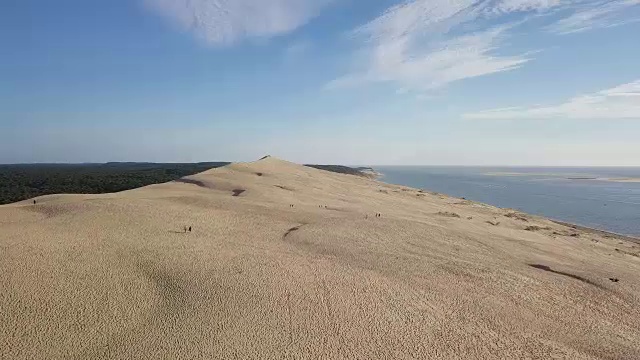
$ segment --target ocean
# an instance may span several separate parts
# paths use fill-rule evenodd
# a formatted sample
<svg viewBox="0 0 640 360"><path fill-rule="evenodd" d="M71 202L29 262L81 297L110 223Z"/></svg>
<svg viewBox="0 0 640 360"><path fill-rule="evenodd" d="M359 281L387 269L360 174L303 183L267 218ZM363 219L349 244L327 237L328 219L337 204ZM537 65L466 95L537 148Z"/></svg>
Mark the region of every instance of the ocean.
<svg viewBox="0 0 640 360"><path fill-rule="evenodd" d="M640 182L618 182L622 179L640 179L640 167L621 168L535 167L465 167L443 166L379 166L373 168L382 174L380 181L418 188L485 203L500 207L517 209L524 212L543 216L553 219L627 235L640 236Z"/></svg>

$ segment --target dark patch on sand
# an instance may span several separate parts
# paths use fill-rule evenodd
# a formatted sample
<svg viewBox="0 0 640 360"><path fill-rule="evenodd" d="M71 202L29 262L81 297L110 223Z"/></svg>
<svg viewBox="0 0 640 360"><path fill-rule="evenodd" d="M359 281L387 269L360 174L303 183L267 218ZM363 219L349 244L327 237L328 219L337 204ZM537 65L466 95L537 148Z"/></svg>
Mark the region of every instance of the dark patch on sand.
<svg viewBox="0 0 640 360"><path fill-rule="evenodd" d="M530 225L532 226L528 226L523 230L530 231L535 231L546 230L550 230L550 228L548 227L542 227L534 225Z"/></svg>
<svg viewBox="0 0 640 360"><path fill-rule="evenodd" d="M515 219L520 221L527 222L528 222L528 220L525 215L515 212L511 212L504 215L506 217Z"/></svg>
<svg viewBox="0 0 640 360"><path fill-rule="evenodd" d="M241 189L235 189L231 192L233 192L233 195L232 196L236 197L240 195L246 191L247 190Z"/></svg>
<svg viewBox="0 0 640 360"><path fill-rule="evenodd" d="M554 270L549 267L549 266L538 264L528 264L528 266L541 270L568 277L573 279L578 280L587 284L595 286L599 288L603 288L599 284L595 283L592 281L581 276L565 272Z"/></svg>
<svg viewBox="0 0 640 360"><path fill-rule="evenodd" d="M175 180L175 182L182 183L190 184L195 185L201 187L207 187L207 186L204 182L197 180L185 178L183 178Z"/></svg>
<svg viewBox="0 0 640 360"><path fill-rule="evenodd" d="M437 215L446 217L459 218L460 218L460 215L456 213L452 212L439 212L435 214Z"/></svg>
<svg viewBox="0 0 640 360"><path fill-rule="evenodd" d="M282 238L284 240L292 233L299 230L304 224L303 224L291 228L286 231Z"/></svg>
<svg viewBox="0 0 640 360"><path fill-rule="evenodd" d="M70 208L66 208L60 204L39 204L35 206L31 206L22 208L24 210L42 215L46 218L52 218L58 216L63 215L72 211Z"/></svg>
<svg viewBox="0 0 640 360"><path fill-rule="evenodd" d="M136 264L138 269L143 275L148 280L153 284L157 291L160 298L160 302L158 311L165 313L173 313L183 309L186 305L186 295L185 284L179 277L175 276L169 271L163 268L160 264L150 261L141 261Z"/></svg>
<svg viewBox="0 0 640 360"><path fill-rule="evenodd" d="M577 233L575 233L563 231L557 232L559 231L553 231L553 235L564 236L577 237L581 236Z"/></svg>

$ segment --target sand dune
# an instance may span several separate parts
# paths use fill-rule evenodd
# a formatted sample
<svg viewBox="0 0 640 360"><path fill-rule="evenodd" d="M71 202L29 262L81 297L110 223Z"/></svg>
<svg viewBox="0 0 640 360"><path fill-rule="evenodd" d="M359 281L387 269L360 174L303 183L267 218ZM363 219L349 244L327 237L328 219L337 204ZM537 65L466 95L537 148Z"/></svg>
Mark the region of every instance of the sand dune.
<svg viewBox="0 0 640 360"><path fill-rule="evenodd" d="M0 207L0 359L175 359L247 359L322 358L351 359L498 358L640 359L640 246L631 239L565 226L539 217L354 176L331 173L270 158L251 163L234 164L173 182L107 195L60 195L40 197L37 206L28 201ZM193 226L193 233L183 233L183 226Z"/></svg>
<svg viewBox="0 0 640 360"><path fill-rule="evenodd" d="M558 179L575 180L588 181L586 180L599 181L617 182L628 183L633 183L640 182L640 178L634 177L605 177L593 175L583 174L552 173L542 173L520 172L487 172L483 175L490 176L523 177L529 177L533 176L538 177L547 177L551 179Z"/></svg>
<svg viewBox="0 0 640 360"><path fill-rule="evenodd" d="M625 178L609 178L605 179L606 181L617 182L626 182L635 183L640 182L640 178L627 177Z"/></svg>

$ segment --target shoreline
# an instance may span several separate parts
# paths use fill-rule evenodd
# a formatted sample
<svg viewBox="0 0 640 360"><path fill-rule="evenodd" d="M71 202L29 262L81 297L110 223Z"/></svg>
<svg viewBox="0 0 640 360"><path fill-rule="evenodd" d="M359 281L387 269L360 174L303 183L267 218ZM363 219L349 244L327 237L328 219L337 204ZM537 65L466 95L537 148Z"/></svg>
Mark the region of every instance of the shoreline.
<svg viewBox="0 0 640 360"><path fill-rule="evenodd" d="M567 222L550 218L546 218L549 220L557 224L569 227L574 229L597 234L607 237L623 240L627 240L640 244L640 237L629 235L617 233L605 230Z"/></svg>
<svg viewBox="0 0 640 360"><path fill-rule="evenodd" d="M551 179L578 181L596 181L607 182L630 183L640 183L640 178L634 177L611 177L593 176L586 174L582 175L580 174L546 173L537 173L515 172L487 172L482 175L496 177L547 177Z"/></svg>
<svg viewBox="0 0 640 360"><path fill-rule="evenodd" d="M541 215L537 215L531 214L525 211L521 212L534 216L539 216L560 225L569 227L574 229L598 234L607 237L630 241L635 243L640 244L640 235L629 235L587 226L568 222ZM384 176L384 174L372 168L373 172L377 175L373 179L389 185L393 185L411 187L406 185L389 183L381 180ZM490 206L498 207L498 206L473 200L470 201ZM427 189L415 188L413 189L432 192L434 191ZM456 198L458 197L443 193L441 194L452 198ZM608 181L614 181L613 179Z"/></svg>

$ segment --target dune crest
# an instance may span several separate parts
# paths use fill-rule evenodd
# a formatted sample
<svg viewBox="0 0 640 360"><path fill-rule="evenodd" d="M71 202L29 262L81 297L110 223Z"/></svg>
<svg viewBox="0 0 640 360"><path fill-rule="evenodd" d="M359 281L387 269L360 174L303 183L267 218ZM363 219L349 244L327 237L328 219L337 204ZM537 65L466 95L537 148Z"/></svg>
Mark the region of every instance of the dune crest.
<svg viewBox="0 0 640 360"><path fill-rule="evenodd" d="M634 239L569 226L538 217L356 176L332 173L265 156L256 162L231 164L175 181L112 194L94 195L53 195L40 198L35 206L29 201L0 206L0 359L104 358L265 359L300 358L510 358L632 359L640 352L640 246Z"/></svg>

